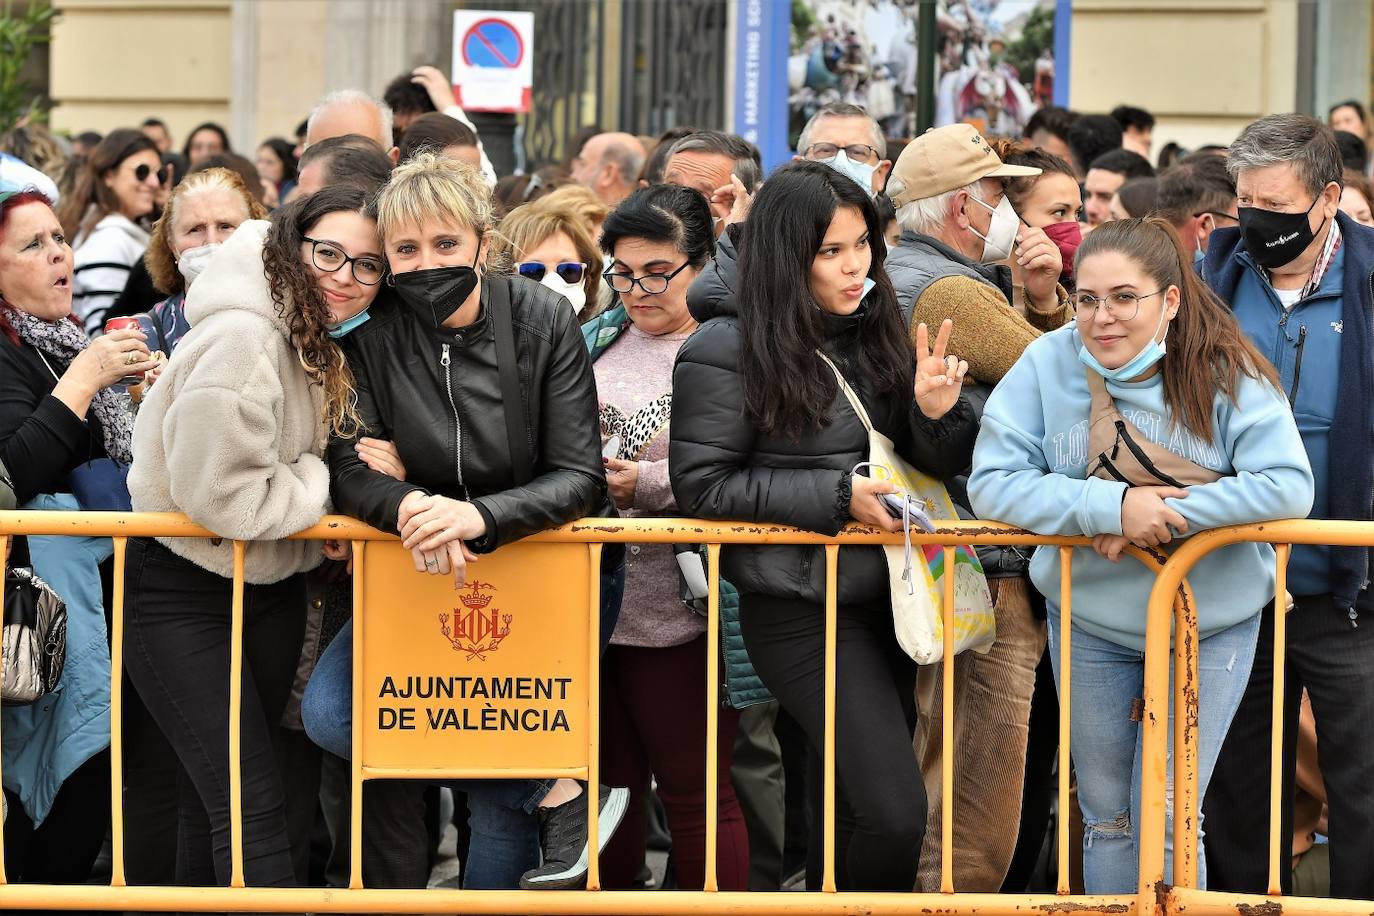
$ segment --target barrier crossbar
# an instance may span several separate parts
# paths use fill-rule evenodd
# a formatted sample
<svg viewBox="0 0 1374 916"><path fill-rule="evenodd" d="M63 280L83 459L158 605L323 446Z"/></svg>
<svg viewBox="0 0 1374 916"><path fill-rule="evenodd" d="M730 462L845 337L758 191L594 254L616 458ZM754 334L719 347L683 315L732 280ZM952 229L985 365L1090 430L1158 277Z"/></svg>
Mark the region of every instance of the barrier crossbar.
<svg viewBox="0 0 1374 916"><path fill-rule="evenodd" d="M953 640L944 640L941 892L933 894L838 891L835 876L836 571L840 546L899 544L902 536L854 526L832 537L783 526L687 519L584 519L501 549L518 552L523 544L586 544L589 562L588 607L593 609L587 652L588 689L586 766L550 770L454 767L377 770L364 766L364 729L357 725L364 698L360 659L367 625L365 556L369 545L397 538L351 519L331 516L290 539L351 541L354 552L355 641L350 884L348 888L247 888L243 869L240 725L245 542L233 541L234 566L230 682L231 879L228 888L134 887L126 882L122 801L123 743L121 723L124 644L125 554L129 538L206 538L214 534L175 514L48 512L0 512L0 552L13 535L112 537L115 574L111 645L111 773L112 877L108 887L9 884L3 871L3 843L0 837L0 909L521 914L533 912L553 914L905 914L916 911L954 914L1089 913L1155 913L1167 901L1162 872L1164 808L1164 748L1144 773L1144 822L1139 893L1108 896L1070 894L1068 818L1058 818L1058 886L1055 894L961 893L953 883ZM375 778L451 779L572 776L598 784L598 623L600 551L608 543L682 543L708 546L708 597L706 765L707 817L705 887L701 890L599 892L598 857L593 843L586 891L471 891L451 889L382 890L362 886L362 796L364 781ZM826 559L824 723L824 874L820 893L722 892L716 876L719 579L721 545L821 545ZM913 544L942 546L947 570L953 571L956 545L1049 546L1062 552L1059 811L1069 811L1070 634L1072 617L1072 555L1090 539L1043 536L994 522L948 522L931 535L912 533ZM1130 547L1131 555L1159 574L1150 609L1145 691L1147 742L1159 740L1149 712L1167 711L1167 663L1150 664L1168 655L1169 631L1175 615L1186 622L1193 602L1177 555L1167 568L1161 556ZM954 576L945 576L944 633L954 633ZM596 791L587 792L591 836L596 834ZM1181 650L1175 661L1186 664L1189 654Z"/></svg>

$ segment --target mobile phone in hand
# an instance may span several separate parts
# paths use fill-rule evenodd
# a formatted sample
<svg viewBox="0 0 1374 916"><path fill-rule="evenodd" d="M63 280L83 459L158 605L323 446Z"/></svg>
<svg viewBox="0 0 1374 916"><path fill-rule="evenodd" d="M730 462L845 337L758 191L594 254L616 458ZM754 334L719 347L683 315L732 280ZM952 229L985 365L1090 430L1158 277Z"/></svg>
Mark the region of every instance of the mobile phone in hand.
<svg viewBox="0 0 1374 916"><path fill-rule="evenodd" d="M904 505L907 519L923 532L928 533L934 533L936 529L925 509L924 502L910 495L889 493L880 495L879 498L887 512L895 519L902 520L904 516Z"/></svg>

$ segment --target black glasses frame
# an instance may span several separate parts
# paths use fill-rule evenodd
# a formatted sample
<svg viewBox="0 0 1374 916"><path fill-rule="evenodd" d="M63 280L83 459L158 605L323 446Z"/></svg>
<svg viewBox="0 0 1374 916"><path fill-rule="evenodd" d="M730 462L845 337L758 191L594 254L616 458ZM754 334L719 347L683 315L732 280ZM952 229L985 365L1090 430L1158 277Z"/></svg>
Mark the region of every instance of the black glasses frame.
<svg viewBox="0 0 1374 916"><path fill-rule="evenodd" d="M160 186L165 186L167 179L167 173L166 168L160 165L155 169L144 163L137 165L134 171L134 176L137 182L142 183L146 181L150 175L156 173L157 178Z"/></svg>
<svg viewBox="0 0 1374 916"><path fill-rule="evenodd" d="M690 265L690 260L668 274L649 274L642 277L631 277L625 274L614 272L614 265L605 271L602 275L612 290L621 293L629 293L636 284L645 295L660 295L666 291L672 279L678 275ZM661 281L662 289L650 289L644 281Z"/></svg>
<svg viewBox="0 0 1374 916"><path fill-rule="evenodd" d="M326 273L335 273L347 264L354 279L359 283L365 286L374 286L381 282L387 275L387 269L384 262L380 267L378 277L371 281L365 280L358 275L356 265L359 260L370 261L375 259L368 257L352 257L343 252L337 244L326 240L319 240L308 237L302 236L302 240L312 245L312 262L316 268ZM338 252L339 256L343 259L343 263L333 267L319 264L317 257L318 247L324 245Z"/></svg>

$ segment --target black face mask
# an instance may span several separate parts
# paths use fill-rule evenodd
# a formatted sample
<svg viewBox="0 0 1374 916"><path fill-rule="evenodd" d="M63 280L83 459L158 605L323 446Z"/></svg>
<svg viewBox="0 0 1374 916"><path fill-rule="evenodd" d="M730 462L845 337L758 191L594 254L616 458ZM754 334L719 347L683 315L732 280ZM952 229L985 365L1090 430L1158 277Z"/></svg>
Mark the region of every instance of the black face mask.
<svg viewBox="0 0 1374 916"><path fill-rule="evenodd" d="M461 308L478 284L480 278L472 265L456 265L392 274L393 285L403 302L423 320L438 329L457 311Z"/></svg>
<svg viewBox="0 0 1374 916"><path fill-rule="evenodd" d="M1273 270L1290 263L1302 254L1315 238L1308 219L1311 209L1322 198L1319 194L1306 211L1299 213L1286 213L1251 207L1238 208L1240 229L1246 249L1262 268Z"/></svg>

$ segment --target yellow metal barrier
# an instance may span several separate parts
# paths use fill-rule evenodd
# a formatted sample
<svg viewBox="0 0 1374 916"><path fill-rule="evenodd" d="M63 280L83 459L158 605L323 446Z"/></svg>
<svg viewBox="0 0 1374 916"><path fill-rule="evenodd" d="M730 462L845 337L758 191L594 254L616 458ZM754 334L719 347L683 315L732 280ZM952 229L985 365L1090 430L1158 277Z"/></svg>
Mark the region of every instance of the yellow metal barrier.
<svg viewBox="0 0 1374 916"><path fill-rule="evenodd" d="M1141 901L1152 896L1162 911L1204 916L1244 914L1298 916L1369 912L1369 902L1281 896L1281 869L1290 868L1291 836L1282 835L1281 809L1293 800L1282 798L1282 731L1284 686L1286 569L1291 545L1374 546L1374 522L1315 520L1288 520L1213 530L1194 535L1179 546L1156 579L1149 606L1151 628L1147 635L1143 758L1161 769L1142 783L1141 864ZM1196 736L1198 711L1197 678L1198 639L1196 610L1190 602L1173 602L1172 596L1201 558L1221 548L1240 543L1271 543L1276 551L1273 690L1271 708L1269 871L1267 896L1198 890L1196 877L1199 805ZM1162 772L1167 755L1167 693L1170 668L1165 660L1170 634L1168 625L1158 624L1169 617L1170 604L1174 604L1175 749L1185 749L1174 757L1174 856L1172 880L1166 884L1162 866L1165 843L1165 782Z"/></svg>
<svg viewBox="0 0 1374 916"><path fill-rule="evenodd" d="M396 538L347 518L331 517L292 539L352 541L355 554L355 634L351 881L349 888L245 888L243 871L240 724L245 543L235 541L230 682L231 882L228 888L132 887L125 882L122 795L123 757L121 730L125 551L129 537L209 537L214 535L178 515L100 513L0 512L0 552L12 535L107 536L115 540L115 590L112 627L111 764L113 855L110 887L8 884L0 864L0 909L45 909L516 914L532 912L561 914L751 913L904 914L916 911L963 914L1074 913L1153 913L1166 899L1162 883L1164 756L1148 762L1144 780L1147 820L1157 826L1158 850L1142 842L1140 893L1111 896L1070 896L1068 818L1058 819L1059 877L1056 895L957 893L952 877L953 644L945 642L941 894L837 892L834 868L836 587L839 546L898 543L900 536L855 527L831 538L782 526L679 519L587 519L528 539L521 544L585 544L589 586L587 594L585 756L578 765L549 769L490 766L368 766L370 731L361 712L367 707L363 629L368 626L372 552L385 552ZM604 543L707 543L709 566L706 879L704 890L600 893L595 849L589 864L588 891L467 891L440 889L381 890L362 887L361 851L362 785L370 778L422 778L575 776L597 785L599 556ZM716 878L717 782L719 549L724 544L818 545L825 548L827 579L825 608L824 875L821 893L719 892ZM1072 617L1071 572L1073 549L1090 543L1084 538L1046 537L995 523L958 522L911 540L945 547L945 569L954 570L954 544L1052 546L1062 551L1062 610L1059 811L1069 811L1070 634ZM1157 740L1157 722L1167 720L1167 701L1159 691L1160 664L1148 665L1167 651L1171 594L1178 594L1176 613L1186 621L1193 605L1178 558L1161 576L1151 606L1146 671L1147 740ZM945 577L944 632L953 633L953 575ZM1162 558L1131 548L1133 556L1159 572ZM589 792L590 832L596 832L595 792ZM524 549L514 544L492 557Z"/></svg>

